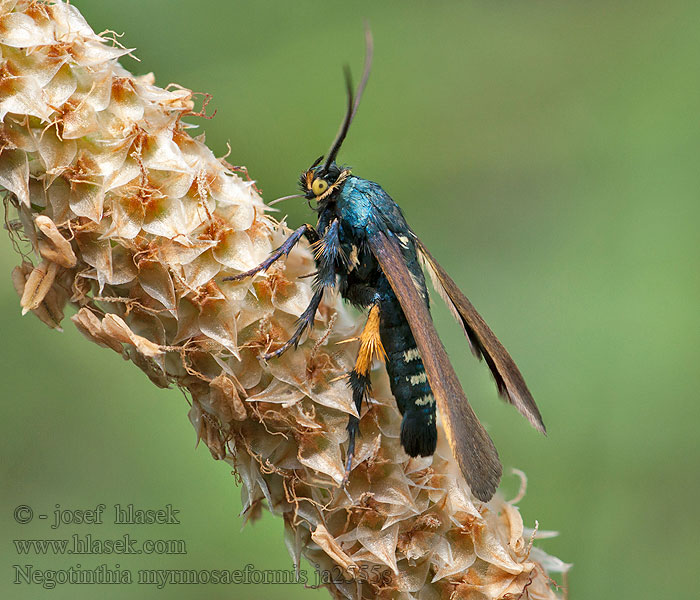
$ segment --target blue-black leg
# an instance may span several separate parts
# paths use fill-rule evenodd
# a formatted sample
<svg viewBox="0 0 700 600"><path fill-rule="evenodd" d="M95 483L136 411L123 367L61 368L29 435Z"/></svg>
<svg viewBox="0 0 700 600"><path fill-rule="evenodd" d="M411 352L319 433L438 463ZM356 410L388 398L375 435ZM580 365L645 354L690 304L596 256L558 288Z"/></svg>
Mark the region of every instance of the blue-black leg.
<svg viewBox="0 0 700 600"><path fill-rule="evenodd" d="M339 221L336 219L326 227L323 233L323 237L312 245L317 268L313 285L315 289L327 287L334 287L336 283L337 270L338 262L342 263L344 259L340 246L339 235Z"/></svg>
<svg viewBox="0 0 700 600"><path fill-rule="evenodd" d="M326 287L332 287L336 280L336 263L340 254L338 239L338 223L337 219L325 229L323 238L319 238L317 231L308 224L301 227L267 260L268 266L283 254L288 253L301 236L305 235L312 242L317 268L313 285L314 294L308 306L297 321L297 329L290 339L276 350L263 356L266 361L280 356L291 347L296 348L304 332L313 327L315 316L323 296L323 292ZM266 267L264 263L256 269L262 270ZM247 274L242 274L237 278L241 278Z"/></svg>
<svg viewBox="0 0 700 600"><path fill-rule="evenodd" d="M315 292L310 303L299 318L297 322L297 328L295 332L289 340L276 350L263 356L266 361L280 356L292 346L297 347L301 337L306 329L313 327L315 316L323 295L323 287Z"/></svg>
<svg viewBox="0 0 700 600"><path fill-rule="evenodd" d="M363 401L367 401L371 390L371 382L369 373L361 374L354 369L350 372L348 384L352 391L353 399L358 414L360 414ZM348 479L352 466L352 460L354 456L356 435L359 433L359 419L353 415L350 415L347 427L349 437L348 442L344 481L345 483Z"/></svg>
<svg viewBox="0 0 700 600"><path fill-rule="evenodd" d="M287 240L264 261L256 267L246 272L233 276L224 277L222 281L238 281L252 276L269 268L278 260L289 253L300 240L302 236L306 236L311 244L318 242L319 238L318 234L312 225L308 224L304 224L292 233Z"/></svg>

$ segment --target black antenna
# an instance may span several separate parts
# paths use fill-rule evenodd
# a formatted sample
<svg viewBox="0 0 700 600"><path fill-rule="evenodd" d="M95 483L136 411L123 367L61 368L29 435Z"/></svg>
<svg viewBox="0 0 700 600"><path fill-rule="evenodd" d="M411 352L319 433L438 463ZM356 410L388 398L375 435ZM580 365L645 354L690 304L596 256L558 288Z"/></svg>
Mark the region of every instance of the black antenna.
<svg viewBox="0 0 700 600"><path fill-rule="evenodd" d="M353 90L352 79L350 68L346 65L344 69L345 80L348 99L347 111L337 135L330 148L322 172L327 173L330 166L334 161L347 134L350 125L358 109L363 93L368 81L371 70L373 53L373 40L370 28L365 22L365 59L363 75L362 79L358 87L356 97L353 96Z"/></svg>

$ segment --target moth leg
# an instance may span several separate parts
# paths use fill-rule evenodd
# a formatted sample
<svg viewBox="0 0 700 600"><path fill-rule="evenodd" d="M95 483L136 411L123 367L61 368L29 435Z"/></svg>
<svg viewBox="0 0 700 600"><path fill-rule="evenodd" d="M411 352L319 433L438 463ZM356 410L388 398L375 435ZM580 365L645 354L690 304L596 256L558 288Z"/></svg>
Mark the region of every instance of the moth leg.
<svg viewBox="0 0 700 600"><path fill-rule="evenodd" d="M319 238L316 230L308 224L298 229L290 238L297 234L297 240L302 235L306 235L311 240L308 233L309 230L316 238L312 243L317 267L313 284L314 294L308 306L297 321L297 329L290 339L278 349L263 356L265 360L278 357L292 346L296 348L303 333L313 327L315 316L323 296L324 288L335 286L336 276L335 264L340 254L338 235L338 219L327 227L323 237ZM290 244L289 240L284 244ZM309 229L302 231L305 227Z"/></svg>
<svg viewBox="0 0 700 600"><path fill-rule="evenodd" d="M264 261L256 267L243 273L233 276L224 277L222 281L239 281L254 275L269 268L278 260L289 253L300 240L302 236L306 236L311 244L318 242L319 236L314 227L309 224L304 224L292 233L287 240Z"/></svg>
<svg viewBox="0 0 700 600"><path fill-rule="evenodd" d="M297 321L297 328L292 337L279 348L272 352L263 355L264 360L269 360L280 356L292 346L297 347L301 337L306 329L312 327L314 322L315 316L323 295L324 287L315 292L308 307L304 311Z"/></svg>
<svg viewBox="0 0 700 600"><path fill-rule="evenodd" d="M349 385L352 389L353 399L359 414L363 399L366 401L369 395L371 388L371 382L369 374L361 375L354 369L350 372L349 379ZM353 415L350 415L347 427L349 437L343 485L347 483L352 467L352 462L355 450L355 443L356 437L359 432L359 419Z"/></svg>
<svg viewBox="0 0 700 600"><path fill-rule="evenodd" d="M374 358L381 358L386 356L380 337L379 329L380 319L380 309L378 296L375 295L375 301L372 305L364 328L360 336L360 346L354 368L349 375L349 385L353 394L353 400L358 413L360 413L363 399L367 402L371 388L370 369ZM347 483L352 466L352 461L354 454L356 437L359 431L359 418L351 415L347 427L349 435L345 473L343 483Z"/></svg>

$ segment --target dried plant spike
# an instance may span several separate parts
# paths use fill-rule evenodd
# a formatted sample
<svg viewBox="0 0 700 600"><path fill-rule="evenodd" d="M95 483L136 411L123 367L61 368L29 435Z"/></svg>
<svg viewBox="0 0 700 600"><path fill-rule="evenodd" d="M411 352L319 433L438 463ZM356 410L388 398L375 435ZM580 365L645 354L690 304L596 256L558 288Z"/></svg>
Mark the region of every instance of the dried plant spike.
<svg viewBox="0 0 700 600"><path fill-rule="evenodd" d="M70 320L89 340L132 361L159 387L178 386L192 398L189 419L214 458L226 461L242 480L245 519L256 519L263 507L283 517L285 540L297 567L302 555L315 565L330 593L337 598L557 599L549 573L569 567L535 547L516 507L497 495L488 504L477 501L460 475L442 431L436 455L416 460L405 455L399 441L400 416L385 379L378 371L370 405L363 409L352 473L342 488L348 415L356 413L346 381L360 343L368 344L368 357L382 356L337 298L327 294L320 306L316 324L298 348L267 362L260 359L289 338L312 293L307 275L315 267L312 252L302 244L266 273L241 281L223 280L257 266L290 232L272 218L247 172L215 157L201 138L190 137L185 119L195 117L193 93L182 86L156 87L153 75L135 77L117 62L130 51L93 32L76 7L61 1L0 0L0 184L5 190L7 230L23 257L12 275L23 313L32 312L50 327L59 328L66 305L74 313ZM340 581L328 575L343 572Z"/></svg>

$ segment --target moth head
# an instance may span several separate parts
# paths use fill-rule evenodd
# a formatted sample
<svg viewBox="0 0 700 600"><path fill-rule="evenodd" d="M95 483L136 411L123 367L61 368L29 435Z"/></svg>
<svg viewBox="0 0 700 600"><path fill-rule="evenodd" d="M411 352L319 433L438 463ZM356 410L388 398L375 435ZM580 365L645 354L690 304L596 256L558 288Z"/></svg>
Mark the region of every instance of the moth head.
<svg viewBox="0 0 700 600"><path fill-rule="evenodd" d="M318 202L328 201L334 198L341 188L343 182L351 172L347 169L343 169L333 162L327 167L320 164L323 157L319 157L306 171L302 172L300 179L300 187L304 197L310 200L314 199Z"/></svg>

